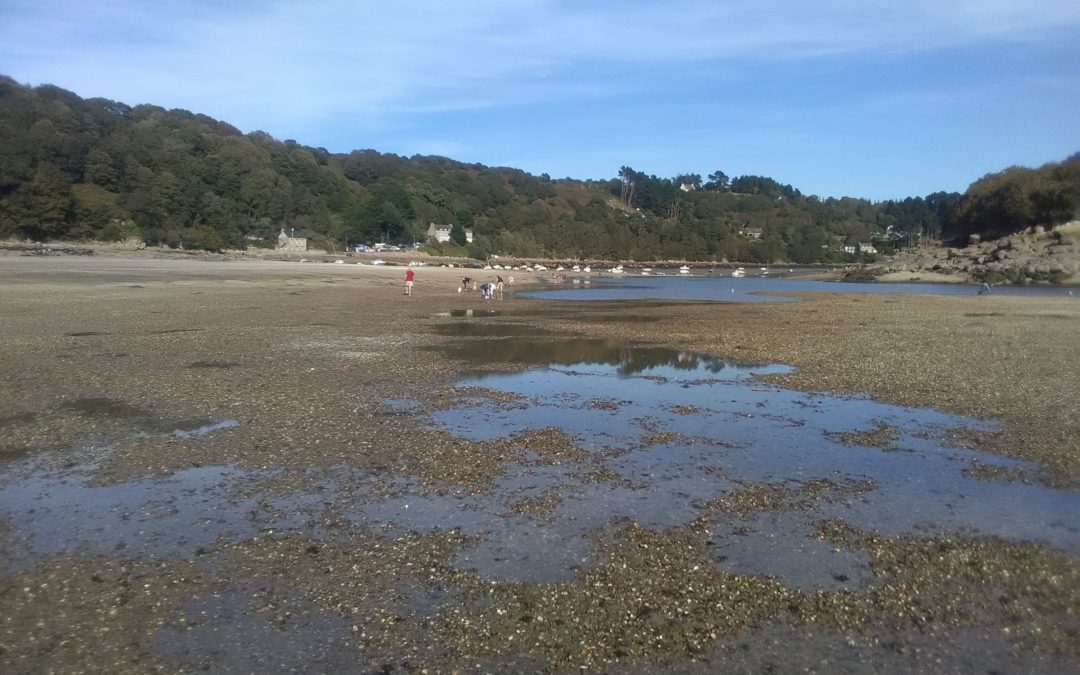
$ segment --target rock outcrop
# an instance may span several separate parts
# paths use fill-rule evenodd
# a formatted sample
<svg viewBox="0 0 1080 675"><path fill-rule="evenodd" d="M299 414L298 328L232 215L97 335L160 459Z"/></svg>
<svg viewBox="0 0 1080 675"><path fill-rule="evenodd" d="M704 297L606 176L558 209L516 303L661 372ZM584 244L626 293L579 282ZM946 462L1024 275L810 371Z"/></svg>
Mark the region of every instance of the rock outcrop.
<svg viewBox="0 0 1080 675"><path fill-rule="evenodd" d="M955 248L942 245L905 249L890 257L883 259L873 266L878 273L921 272L963 276L973 281L996 283L1080 283L1080 221L1074 221L1048 231L1029 232L989 241L973 241L963 248Z"/></svg>

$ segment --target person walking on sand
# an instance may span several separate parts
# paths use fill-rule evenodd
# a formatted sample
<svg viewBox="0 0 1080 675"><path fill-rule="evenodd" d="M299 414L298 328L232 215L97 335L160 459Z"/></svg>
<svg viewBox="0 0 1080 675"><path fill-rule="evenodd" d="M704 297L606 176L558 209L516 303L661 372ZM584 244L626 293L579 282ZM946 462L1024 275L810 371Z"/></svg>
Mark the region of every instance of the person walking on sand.
<svg viewBox="0 0 1080 675"><path fill-rule="evenodd" d="M504 281L501 275L497 275L496 279L496 292L501 294L504 288Z"/></svg>
<svg viewBox="0 0 1080 675"><path fill-rule="evenodd" d="M411 296L411 293L414 281L415 274L412 269L408 269L405 274L405 296Z"/></svg>

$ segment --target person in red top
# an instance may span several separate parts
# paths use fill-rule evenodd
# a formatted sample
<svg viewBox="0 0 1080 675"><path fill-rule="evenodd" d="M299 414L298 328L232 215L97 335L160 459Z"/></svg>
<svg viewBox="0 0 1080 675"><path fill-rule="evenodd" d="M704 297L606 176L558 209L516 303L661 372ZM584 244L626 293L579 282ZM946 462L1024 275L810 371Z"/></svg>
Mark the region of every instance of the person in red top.
<svg viewBox="0 0 1080 675"><path fill-rule="evenodd" d="M408 269L405 274L405 295L411 296L411 292L414 280L415 274L412 269Z"/></svg>

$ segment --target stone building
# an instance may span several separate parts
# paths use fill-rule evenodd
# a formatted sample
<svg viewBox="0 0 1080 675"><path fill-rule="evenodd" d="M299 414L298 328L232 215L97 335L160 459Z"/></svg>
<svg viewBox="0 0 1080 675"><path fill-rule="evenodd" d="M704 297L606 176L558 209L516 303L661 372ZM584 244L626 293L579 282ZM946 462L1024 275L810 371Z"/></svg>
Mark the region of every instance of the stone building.
<svg viewBox="0 0 1080 675"><path fill-rule="evenodd" d="M305 232L289 228L287 229L283 227L280 232L278 239L277 250L282 251L307 251L307 237Z"/></svg>

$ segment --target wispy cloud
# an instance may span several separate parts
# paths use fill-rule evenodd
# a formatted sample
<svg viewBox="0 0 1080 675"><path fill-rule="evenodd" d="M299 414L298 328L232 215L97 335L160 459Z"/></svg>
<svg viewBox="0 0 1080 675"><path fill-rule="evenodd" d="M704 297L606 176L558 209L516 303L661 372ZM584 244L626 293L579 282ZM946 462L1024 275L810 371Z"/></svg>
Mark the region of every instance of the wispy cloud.
<svg viewBox="0 0 1080 675"><path fill-rule="evenodd" d="M145 3L125 0L97 2L16 2L5 5L3 62L23 78L76 83L84 92L199 105L204 102L232 115L247 107L271 118L297 121L329 113L374 116L425 107L455 109L501 105L525 98L574 100L612 82L631 80L633 68L674 69L708 61L721 69L726 62L802 59L842 54L920 51L984 40L1027 40L1080 27L1080 5L1074 2L985 0L885 2L842 0L795 4L774 1L582 2L474 0L468 3L371 1L206 3L202 2Z"/></svg>

